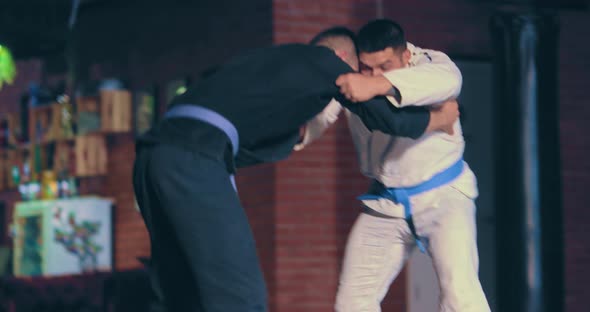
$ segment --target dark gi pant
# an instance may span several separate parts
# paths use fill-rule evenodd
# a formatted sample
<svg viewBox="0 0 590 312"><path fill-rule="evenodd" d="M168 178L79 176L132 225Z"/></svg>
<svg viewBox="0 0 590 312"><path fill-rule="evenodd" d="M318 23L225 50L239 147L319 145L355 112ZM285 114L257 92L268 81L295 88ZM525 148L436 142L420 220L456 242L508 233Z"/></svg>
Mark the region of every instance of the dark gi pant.
<svg viewBox="0 0 590 312"><path fill-rule="evenodd" d="M199 145L208 153L204 153L171 144L155 143L138 143L133 178L135 193L141 212L150 235L152 252L150 272L154 289L160 299L160 310L174 312L179 311L231 312L267 311L266 288L256 252L255 242L246 216L230 180L226 158L229 140L210 140Z"/></svg>

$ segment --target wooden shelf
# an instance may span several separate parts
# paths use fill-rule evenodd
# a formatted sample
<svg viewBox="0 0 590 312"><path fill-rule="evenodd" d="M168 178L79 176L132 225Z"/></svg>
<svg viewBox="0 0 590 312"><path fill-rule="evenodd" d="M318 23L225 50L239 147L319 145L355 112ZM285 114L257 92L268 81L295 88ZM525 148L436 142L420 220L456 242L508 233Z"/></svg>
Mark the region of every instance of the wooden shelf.
<svg viewBox="0 0 590 312"><path fill-rule="evenodd" d="M77 127L81 134L65 137L69 130L65 132L62 126L64 105L59 102L31 108L28 114L28 136L30 143L22 144L15 143L14 137L8 141L13 145L6 148L0 148L0 190L17 187L12 183L11 170L13 166L18 166L21 170L26 156L32 171L35 170L35 153L41 153L40 171L47 170L62 171L66 165L70 174L77 177L85 177L107 175L108 152L106 143L108 135L121 134L129 134L132 130L132 94L127 90L103 90L96 96L76 98L76 112L69 111L73 123L79 122L84 123L89 127ZM11 127L11 133L20 128L17 115L13 114L8 119Z"/></svg>
<svg viewBox="0 0 590 312"><path fill-rule="evenodd" d="M7 149L6 148L0 149L0 191L17 187L12 182L12 178L11 171L13 166L18 166L21 171L26 158L28 158L29 165L34 171L35 163L35 154L37 151L41 153L41 171L46 170L54 170L58 173L66 168L70 175L77 177L99 176L107 174L108 154L106 137L108 133L96 132L70 138L64 138L43 142L40 144L23 144ZM35 147L39 147L39 150L34 150ZM49 163L50 158L54 161Z"/></svg>

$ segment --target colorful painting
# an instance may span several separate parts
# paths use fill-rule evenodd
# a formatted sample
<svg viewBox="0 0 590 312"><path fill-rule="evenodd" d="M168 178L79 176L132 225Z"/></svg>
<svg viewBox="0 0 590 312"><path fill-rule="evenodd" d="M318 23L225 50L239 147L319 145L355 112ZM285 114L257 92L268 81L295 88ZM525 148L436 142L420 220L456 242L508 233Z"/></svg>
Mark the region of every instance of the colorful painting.
<svg viewBox="0 0 590 312"><path fill-rule="evenodd" d="M15 230L14 243L13 267L15 276L27 276L40 275L47 276L84 273L94 271L112 271L113 256L112 249L112 200L95 197L78 198L51 200L37 200L17 203L14 212Z"/></svg>
<svg viewBox="0 0 590 312"><path fill-rule="evenodd" d="M57 206L54 209L54 240L60 244L71 254L77 257L82 272L93 271L97 268L97 257L100 252L105 248L95 242L95 237L101 226L101 222L83 221L76 220L76 213L71 211L66 217L61 207Z"/></svg>

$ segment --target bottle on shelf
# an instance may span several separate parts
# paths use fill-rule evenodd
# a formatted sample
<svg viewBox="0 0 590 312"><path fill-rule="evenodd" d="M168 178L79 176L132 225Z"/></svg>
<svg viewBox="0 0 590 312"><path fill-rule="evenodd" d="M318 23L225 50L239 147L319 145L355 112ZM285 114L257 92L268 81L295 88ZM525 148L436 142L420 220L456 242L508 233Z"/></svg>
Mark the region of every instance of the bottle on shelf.
<svg viewBox="0 0 590 312"><path fill-rule="evenodd" d="M57 198L58 188L58 184L54 170L46 170L42 172L41 185L41 199L48 200Z"/></svg>

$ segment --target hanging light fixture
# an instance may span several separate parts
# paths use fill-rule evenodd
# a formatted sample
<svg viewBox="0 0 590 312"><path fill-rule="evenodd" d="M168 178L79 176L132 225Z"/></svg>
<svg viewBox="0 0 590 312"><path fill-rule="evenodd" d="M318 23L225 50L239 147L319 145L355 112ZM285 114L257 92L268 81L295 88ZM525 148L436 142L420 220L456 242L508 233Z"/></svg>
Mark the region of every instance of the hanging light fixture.
<svg viewBox="0 0 590 312"><path fill-rule="evenodd" d="M14 62L13 58L8 48L4 46L0 45L0 91L2 88L4 83L12 84L16 75L16 66Z"/></svg>

